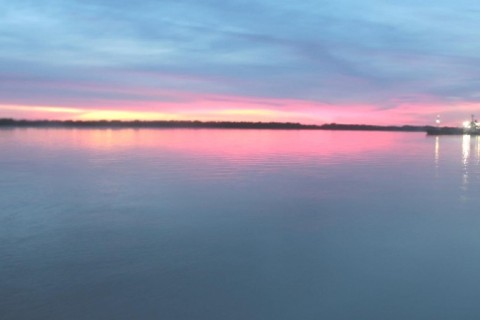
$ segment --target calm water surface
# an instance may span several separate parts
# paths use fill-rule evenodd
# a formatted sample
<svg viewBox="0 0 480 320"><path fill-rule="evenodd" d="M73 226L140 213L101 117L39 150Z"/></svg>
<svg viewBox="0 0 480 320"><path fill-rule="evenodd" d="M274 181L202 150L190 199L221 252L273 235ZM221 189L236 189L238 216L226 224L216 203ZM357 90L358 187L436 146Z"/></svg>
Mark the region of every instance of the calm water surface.
<svg viewBox="0 0 480 320"><path fill-rule="evenodd" d="M356 319L477 319L480 315L480 211L480 139L460 136L428 137L421 133L236 130L109 130L16 129L0 131L0 319L153 319L179 320L252 319Z"/></svg>

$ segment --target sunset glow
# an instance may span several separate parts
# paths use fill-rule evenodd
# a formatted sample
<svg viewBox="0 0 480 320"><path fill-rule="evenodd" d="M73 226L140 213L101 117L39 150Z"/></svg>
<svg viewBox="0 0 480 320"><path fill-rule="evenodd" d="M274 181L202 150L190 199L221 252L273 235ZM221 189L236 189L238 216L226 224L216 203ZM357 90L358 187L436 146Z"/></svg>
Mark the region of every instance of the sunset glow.
<svg viewBox="0 0 480 320"><path fill-rule="evenodd" d="M472 113L480 111L475 57L480 53L472 30L478 29L479 23L470 6L462 4L437 3L434 7L418 4L343 1L320 5L312 3L296 6L285 0L274 4L267 1L247 2L240 8L232 3L182 1L181 10L175 0L129 5L109 0L87 3L75 1L69 4L48 0L38 7L28 2L8 2L0 0L0 44L0 118L98 120L194 120L302 122L307 124L340 123L361 123L385 125L415 124L419 125L436 124L437 114L442 118L442 125L457 125Z"/></svg>

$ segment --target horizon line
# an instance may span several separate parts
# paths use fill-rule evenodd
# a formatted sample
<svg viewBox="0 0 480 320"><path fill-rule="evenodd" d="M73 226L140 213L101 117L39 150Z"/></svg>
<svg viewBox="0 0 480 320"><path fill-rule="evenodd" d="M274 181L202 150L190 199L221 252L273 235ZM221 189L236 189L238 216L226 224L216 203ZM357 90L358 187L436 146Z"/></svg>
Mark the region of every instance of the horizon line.
<svg viewBox="0 0 480 320"><path fill-rule="evenodd" d="M322 124L304 124L299 122L253 121L225 121L177 120L56 120L40 119L36 120L26 119L0 118L0 126L5 127L62 127L66 128L70 127L97 128L197 128L252 129L292 129L347 130L397 131L425 131L429 128L436 127L431 125L381 125L359 124L326 123Z"/></svg>

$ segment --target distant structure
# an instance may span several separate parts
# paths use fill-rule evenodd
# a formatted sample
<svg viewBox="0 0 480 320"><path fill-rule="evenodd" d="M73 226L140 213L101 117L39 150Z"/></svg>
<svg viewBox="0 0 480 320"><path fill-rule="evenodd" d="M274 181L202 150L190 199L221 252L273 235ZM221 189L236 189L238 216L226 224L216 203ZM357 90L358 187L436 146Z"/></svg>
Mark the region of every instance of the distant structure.
<svg viewBox="0 0 480 320"><path fill-rule="evenodd" d="M473 114L471 116L471 120L469 121L465 121L463 124L463 132L466 134L480 134L480 128L478 123Z"/></svg>
<svg viewBox="0 0 480 320"><path fill-rule="evenodd" d="M435 127L427 127L426 131L428 135L480 135L480 126L479 122L475 119L474 115L471 115L471 119L463 122L463 127L440 127L440 117L438 114L435 121L436 125Z"/></svg>

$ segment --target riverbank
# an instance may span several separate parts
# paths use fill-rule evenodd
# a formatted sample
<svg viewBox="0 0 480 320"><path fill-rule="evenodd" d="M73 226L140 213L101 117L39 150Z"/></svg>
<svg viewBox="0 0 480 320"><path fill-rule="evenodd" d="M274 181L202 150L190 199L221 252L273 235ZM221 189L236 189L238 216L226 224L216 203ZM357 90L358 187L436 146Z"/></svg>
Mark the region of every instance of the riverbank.
<svg viewBox="0 0 480 320"><path fill-rule="evenodd" d="M194 128L231 129L275 129L312 130L350 130L373 131L394 131L417 132L425 132L434 127L428 126L413 126L409 125L399 126L382 126L358 124L335 124L335 123L319 125L310 125L298 123L286 122L240 122L218 121L119 121L116 120L112 121L103 120L95 121L77 121L69 120L65 121L53 120L30 120L0 119L0 128L13 128L17 127L26 128L33 128L37 127L44 128L132 128Z"/></svg>

